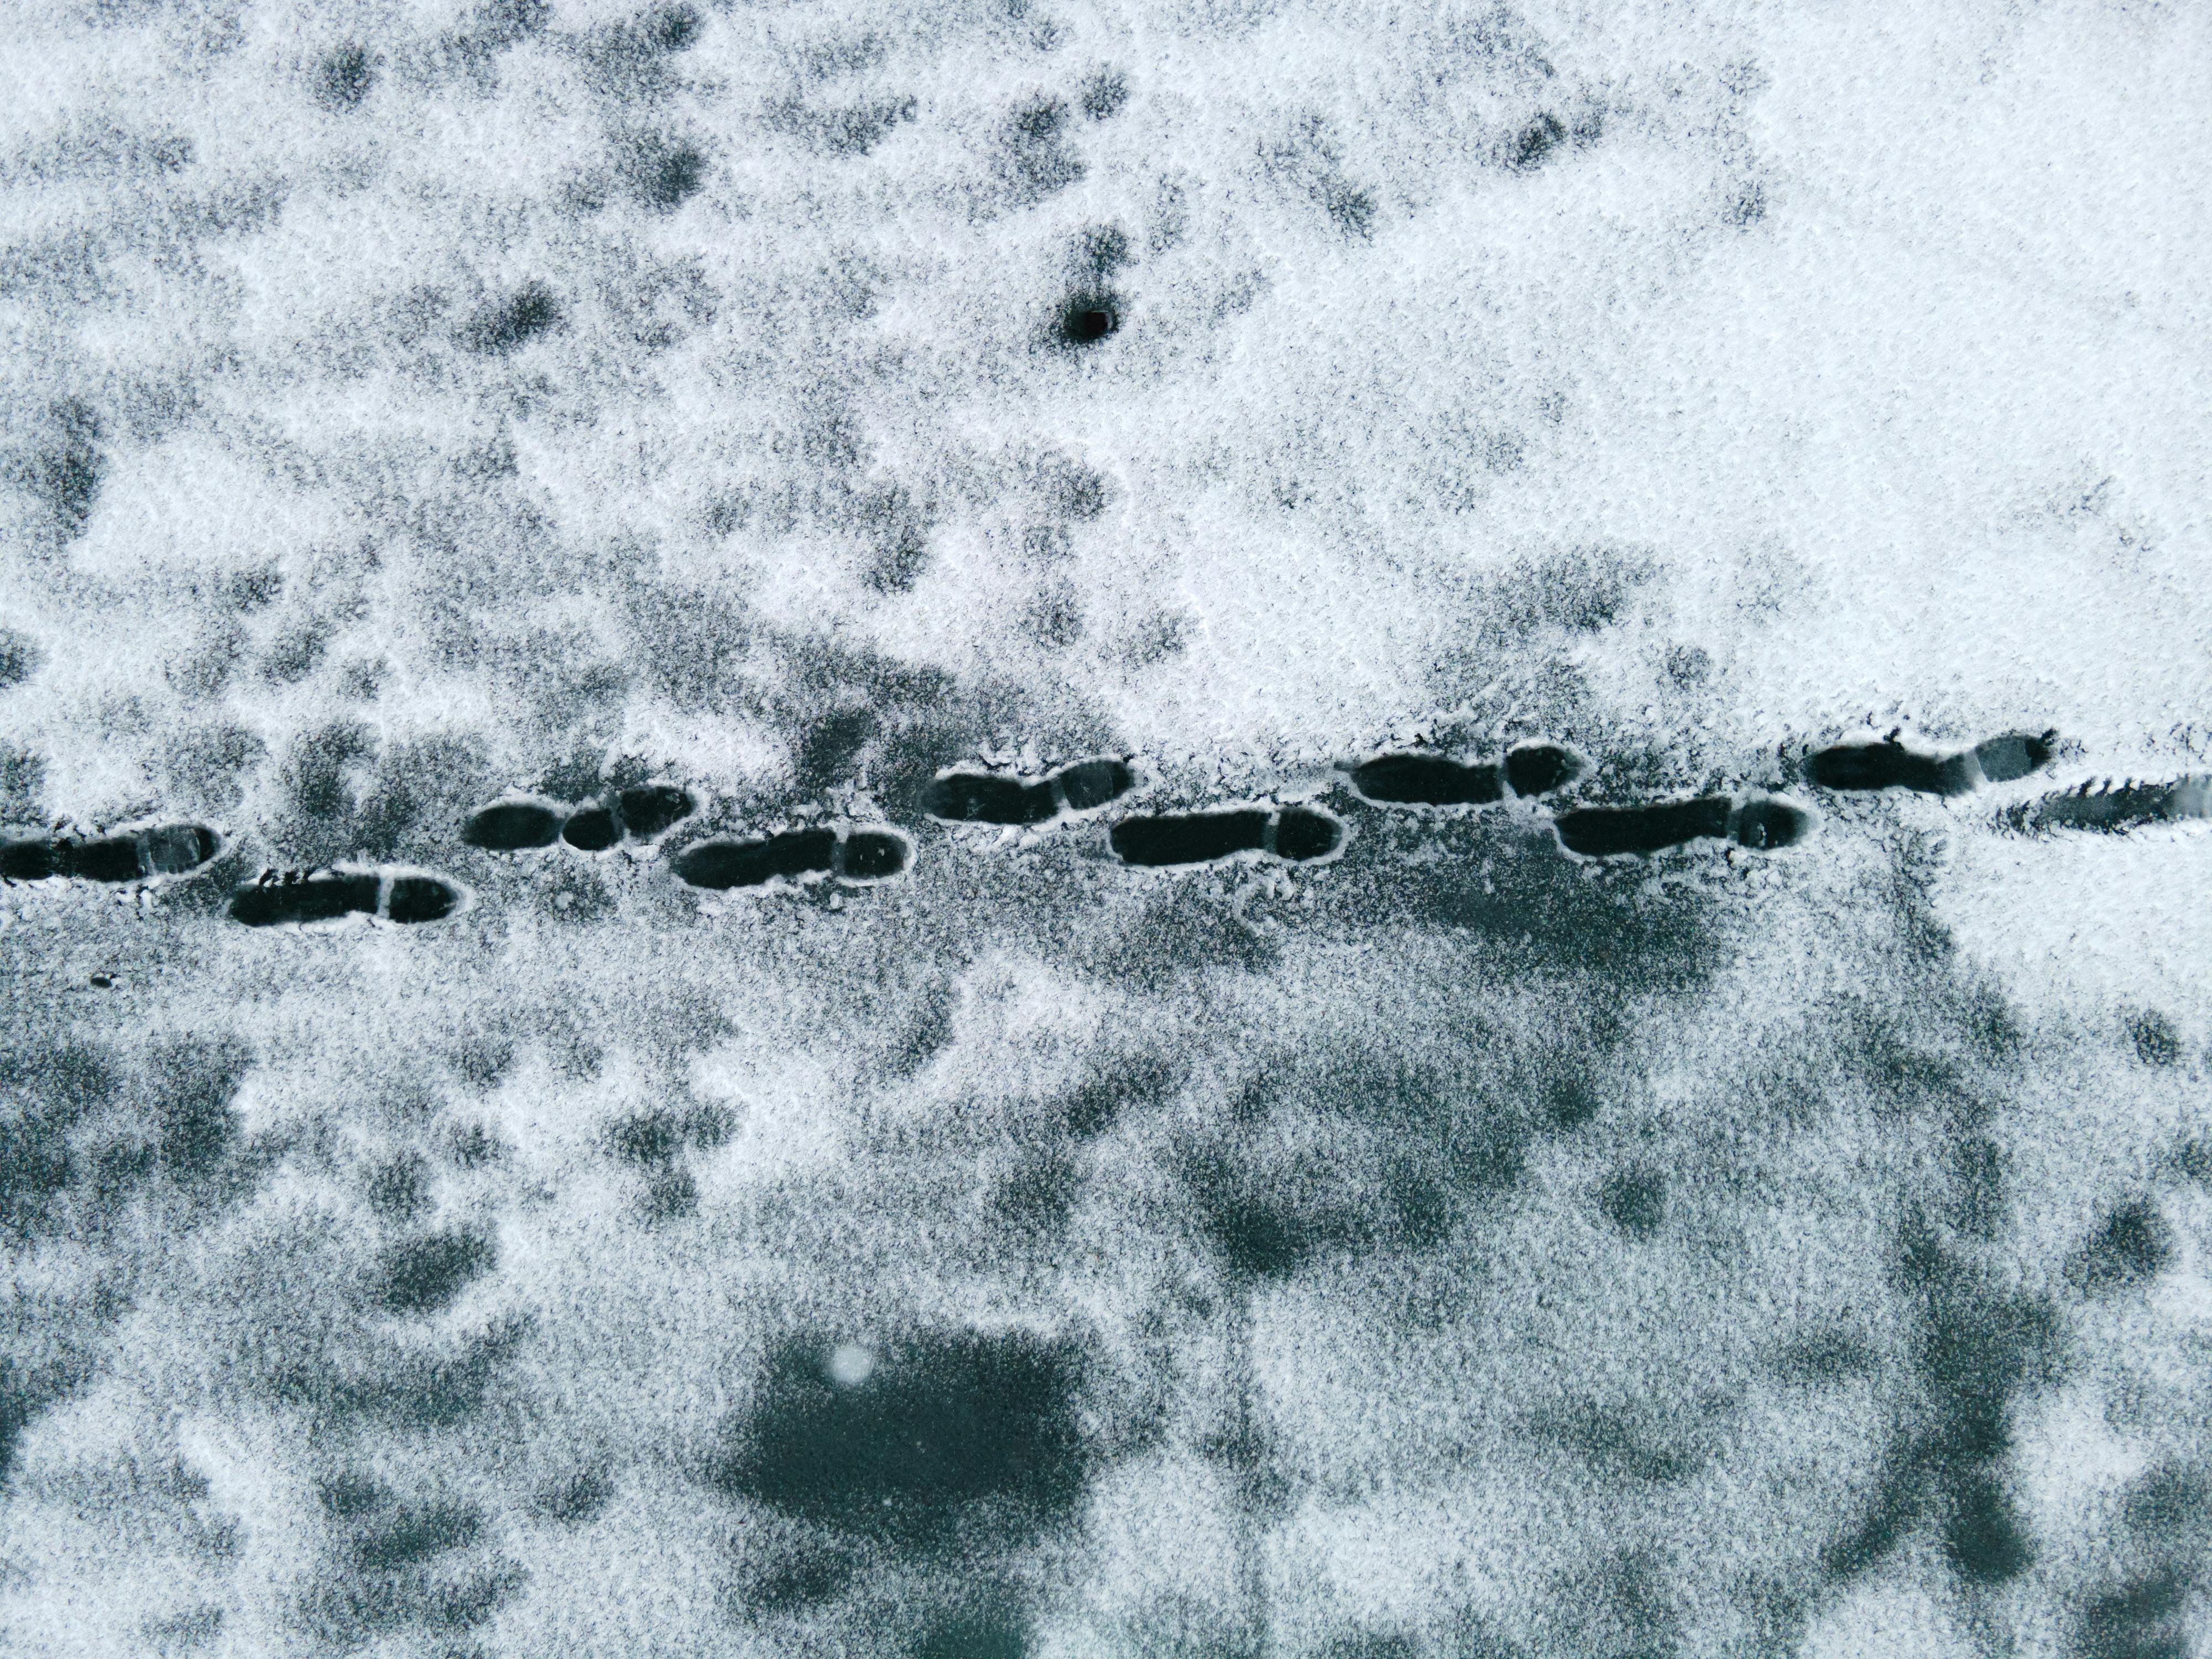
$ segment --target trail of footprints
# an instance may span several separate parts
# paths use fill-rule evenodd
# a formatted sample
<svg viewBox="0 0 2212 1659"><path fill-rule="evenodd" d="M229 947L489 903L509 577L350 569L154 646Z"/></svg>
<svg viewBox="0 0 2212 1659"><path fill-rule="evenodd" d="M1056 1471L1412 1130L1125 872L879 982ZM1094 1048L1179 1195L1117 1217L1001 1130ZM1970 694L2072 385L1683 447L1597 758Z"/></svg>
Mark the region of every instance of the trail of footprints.
<svg viewBox="0 0 2212 1659"><path fill-rule="evenodd" d="M1340 854L1348 837L1343 820L1313 804L1262 802L1119 817L1106 835L1115 858L1130 867L1174 870L1246 861L1315 865ZM714 836L685 844L670 860L677 878L702 891L804 887L824 880L860 887L895 878L913 865L913 837L885 823L815 825L754 837ZM1814 821L1808 807L1783 797L1756 793L1564 809L1549 819L1561 848L1578 859L1643 857L1700 840L1729 841L1756 851L1784 849L1807 838ZM1370 806L1393 811L1455 812L1550 796L1586 775L1583 760L1559 744L1527 741L1494 760L1466 761L1423 748L1386 750L1347 769L1350 790ZM234 891L228 912L237 923L258 928L331 924L361 915L404 926L444 921L468 908L468 890L437 871L401 866L345 866L308 872L267 872ZM572 803L519 794L489 803L469 817L460 839L483 852L518 855L559 847L586 857L657 842L700 811L693 793L673 784L647 784ZM62 830L0 830L0 879L14 884L64 880L137 890L204 872L225 848L217 832L198 823L153 823L92 836ZM1914 750L1890 738L1828 745L1808 757L1803 775L1814 787L1837 793L1912 792L1952 798L2027 777L2051 764L2057 734L2007 732L1949 754ZM1036 777L972 768L948 769L931 781L921 800L923 816L940 823L1032 830L1097 815L1130 793L1139 780L1127 759L1103 756L1075 761ZM2087 783L2006 806L1997 822L2018 834L2075 830L2121 833L2141 826L2212 817L2212 775L2187 775L2170 781Z"/></svg>

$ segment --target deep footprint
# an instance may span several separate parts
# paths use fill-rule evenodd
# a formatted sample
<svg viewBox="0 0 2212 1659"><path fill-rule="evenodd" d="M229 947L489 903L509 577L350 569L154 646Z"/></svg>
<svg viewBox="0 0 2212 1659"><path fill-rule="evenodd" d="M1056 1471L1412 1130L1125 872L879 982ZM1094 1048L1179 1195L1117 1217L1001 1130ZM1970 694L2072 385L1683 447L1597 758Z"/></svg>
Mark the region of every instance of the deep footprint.
<svg viewBox="0 0 2212 1659"><path fill-rule="evenodd" d="M850 832L837 848L836 874L846 882L875 882L902 873L908 866L911 854L910 846L904 837L890 830L861 830Z"/></svg>
<svg viewBox="0 0 2212 1659"><path fill-rule="evenodd" d="M641 842L653 841L696 811L696 801L688 791L676 786L651 785L621 791L617 799L623 832L630 840Z"/></svg>
<svg viewBox="0 0 2212 1659"><path fill-rule="evenodd" d="M1058 810L1049 783L998 775L957 772L934 779L924 796L923 810L928 816L953 823L974 822L1003 825L1030 825L1048 822Z"/></svg>
<svg viewBox="0 0 2212 1659"><path fill-rule="evenodd" d="M1530 743L1515 746L1501 762L1458 762L1439 754L1419 751L1397 751L1377 756L1353 769L1352 780L1359 794L1376 804L1443 806L1492 805L1510 795L1526 799L1564 787L1581 775L1581 764L1571 751L1551 743Z"/></svg>
<svg viewBox="0 0 2212 1659"><path fill-rule="evenodd" d="M562 828L561 839L572 848L589 854L609 850L622 840L622 826L613 811L605 806L590 805L574 812Z"/></svg>
<svg viewBox="0 0 2212 1659"><path fill-rule="evenodd" d="M865 884L884 880L905 872L911 860L911 845L902 834L886 829L867 828L853 830L842 839L828 829L799 830L755 840L716 840L695 844L676 857L673 866L678 878L692 887L717 891L763 886L779 879L799 883L810 877L832 875L847 883Z"/></svg>
<svg viewBox="0 0 2212 1659"><path fill-rule="evenodd" d="M2006 817L2010 828L2027 830L2075 830L2117 834L2147 824L2212 817L2212 776L2195 775L2160 783L2127 782L2094 787L2086 783L2074 790L2051 794L2012 810Z"/></svg>
<svg viewBox="0 0 2212 1659"><path fill-rule="evenodd" d="M2028 775L2050 763L2057 734L2048 731L2039 735L2017 732L2002 734L1970 749L1943 756L1911 750L1891 738L1880 742L1838 744L1818 751L1808 761L1807 777L1819 787L1842 792L1878 791L1894 787L1948 797L1967 793L1984 784L2010 781Z"/></svg>
<svg viewBox="0 0 2212 1659"><path fill-rule="evenodd" d="M1370 801L1391 805L1453 805L1492 804L1504 799L1504 782L1502 768L1492 763L1462 763L1437 755L1418 753L1394 753L1379 756L1358 766L1351 775L1358 792Z"/></svg>
<svg viewBox="0 0 2212 1659"><path fill-rule="evenodd" d="M1109 842L1122 862L1142 867L1172 867L1212 863L1248 853L1268 853L1291 862L1304 862L1326 856L1342 845L1343 827L1334 817L1316 809L1291 805L1276 815L1263 808L1243 808L1127 818L1114 825Z"/></svg>
<svg viewBox="0 0 2212 1659"><path fill-rule="evenodd" d="M113 884L162 879L191 873L212 861L220 849L220 840L212 830L197 824L157 825L127 833L85 841L41 835L21 836L0 843L0 876L13 880L33 881L59 878Z"/></svg>
<svg viewBox="0 0 2212 1659"><path fill-rule="evenodd" d="M559 808L544 801L512 801L495 804L475 813L464 828L462 838L466 845L490 851L510 852L537 849L550 846L561 832L564 816Z"/></svg>
<svg viewBox="0 0 2212 1659"><path fill-rule="evenodd" d="M1135 784L1135 774L1124 760L1103 757L1072 763L1052 775L1059 786L1067 810L1073 812L1089 811L1107 805L1128 792Z"/></svg>
<svg viewBox="0 0 2212 1659"><path fill-rule="evenodd" d="M1101 757L1071 763L1037 779L969 770L948 771L933 780L923 799L925 814L945 822L1028 826L1050 822L1064 811L1081 813L1108 805L1134 787L1134 774L1125 760Z"/></svg>
<svg viewBox="0 0 2212 1659"><path fill-rule="evenodd" d="M1729 796L1709 796L1686 800L1626 807L1577 809L1560 815L1553 823L1565 849L1583 857L1600 858L1626 854L1647 855L1696 840L1732 838L1748 848L1768 850L1790 846L1802 839L1811 826L1809 814L1786 802L1767 798L1747 799L1739 811Z"/></svg>
<svg viewBox="0 0 2212 1659"><path fill-rule="evenodd" d="M228 908L232 919L249 927L295 927L338 921L355 915L377 916L381 909L386 920L402 926L441 921L459 909L464 896L461 890L444 878L427 874L403 873L392 876L387 899L380 872L325 872L295 879L267 880L238 889Z"/></svg>
<svg viewBox="0 0 2212 1659"><path fill-rule="evenodd" d="M708 891L761 886L777 878L793 880L831 871L836 836L829 830L808 830L750 841L714 840L688 847L674 861L675 874L685 884Z"/></svg>

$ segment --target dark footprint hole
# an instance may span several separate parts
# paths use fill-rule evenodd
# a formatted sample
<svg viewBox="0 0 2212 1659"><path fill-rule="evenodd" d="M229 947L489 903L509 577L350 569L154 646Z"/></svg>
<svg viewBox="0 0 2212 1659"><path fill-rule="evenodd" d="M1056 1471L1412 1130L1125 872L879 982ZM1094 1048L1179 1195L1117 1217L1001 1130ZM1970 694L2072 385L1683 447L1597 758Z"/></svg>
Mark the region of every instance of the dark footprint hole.
<svg viewBox="0 0 2212 1659"><path fill-rule="evenodd" d="M1570 851L1584 857L1601 857L1627 854L1647 854L1698 838L1725 836L1732 803L1726 795L1640 806L1577 809L1560 815L1555 822L1561 842Z"/></svg>
<svg viewBox="0 0 2212 1659"><path fill-rule="evenodd" d="M618 797L623 824L629 838L638 841L651 841L692 814L697 805L689 792L673 786L656 785L623 790Z"/></svg>
<svg viewBox="0 0 2212 1659"><path fill-rule="evenodd" d="M374 914L378 905L380 881L375 874L337 873L315 876L290 884L246 886L235 892L229 909L232 919L249 927L304 924L337 920L353 914Z"/></svg>
<svg viewBox="0 0 2212 1659"><path fill-rule="evenodd" d="M842 846L840 874L847 880L878 880L900 873L907 867L908 847L902 837L887 831L860 830L850 833Z"/></svg>
<svg viewBox="0 0 2212 1659"><path fill-rule="evenodd" d="M1114 825L1109 839L1115 855L1131 865L1154 867L1205 863L1262 848L1268 815L1264 811L1249 810L1131 817Z"/></svg>
<svg viewBox="0 0 2212 1659"><path fill-rule="evenodd" d="M1279 857L1292 861L1308 861L1334 852L1341 842L1342 829L1336 820L1326 814L1310 808L1285 807L1278 822L1275 850Z"/></svg>
<svg viewBox="0 0 2212 1659"><path fill-rule="evenodd" d="M219 840L213 831L202 825L169 825L149 830L141 837L147 873L157 877L185 874L212 860L219 848Z"/></svg>
<svg viewBox="0 0 2212 1659"><path fill-rule="evenodd" d="M604 806L589 806L578 811L570 816L562 831L562 840L575 849L588 853L598 853L611 848L620 838L620 829L612 812Z"/></svg>
<svg viewBox="0 0 2212 1659"><path fill-rule="evenodd" d="M688 885L710 890L758 886L777 878L792 878L831 870L836 837L828 830L795 831L757 841L710 841L689 848L674 860L675 873Z"/></svg>
<svg viewBox="0 0 2212 1659"><path fill-rule="evenodd" d="M562 830L562 815L546 804L531 802L513 802L495 805L480 811L471 817L463 830L463 841L470 846L493 851L509 852L538 848L550 845Z"/></svg>
<svg viewBox="0 0 2212 1659"><path fill-rule="evenodd" d="M60 872L54 844L44 836L13 837L0 844L0 876L10 880L30 881L43 880Z"/></svg>
<svg viewBox="0 0 2212 1659"><path fill-rule="evenodd" d="M1977 746L1973 753L1985 779L1991 783L2008 782L2028 775L2047 765L2054 754L2057 733L2053 730L2037 735L2013 732L1990 738Z"/></svg>
<svg viewBox="0 0 2212 1659"><path fill-rule="evenodd" d="M388 920L395 923L412 925L440 921L453 914L459 903L460 895L450 884L432 876L401 876L393 880L387 910Z"/></svg>
<svg viewBox="0 0 2212 1659"><path fill-rule="evenodd" d="M1117 331L1121 321L1118 302L1109 295L1091 294L1075 296L1062 307L1059 325L1061 339L1071 347L1082 348L1101 342Z"/></svg>
<svg viewBox="0 0 2212 1659"><path fill-rule="evenodd" d="M1896 743L1839 744L1814 753L1808 763L1808 776L1818 786L1837 791L1878 791L1896 787L1924 793L1956 794L1972 787L1963 757L1942 757L1914 752Z"/></svg>
<svg viewBox="0 0 2212 1659"><path fill-rule="evenodd" d="M1741 845L1757 851L1786 848L1802 839L1811 826L1809 815L1796 806L1772 799L1746 802L1737 814L1735 838Z"/></svg>
<svg viewBox="0 0 2212 1659"><path fill-rule="evenodd" d="M1571 752L1554 744L1519 744L1506 754L1504 765L1507 781L1516 796L1529 798L1550 793L1573 781L1579 775L1579 764Z"/></svg>
<svg viewBox="0 0 2212 1659"><path fill-rule="evenodd" d="M1048 785L994 774L954 773L933 780L924 796L923 809L927 815L950 822L976 822L1007 825L1026 825L1046 822L1054 816L1055 807Z"/></svg>
<svg viewBox="0 0 2212 1659"><path fill-rule="evenodd" d="M1109 803L1125 793L1134 785L1134 776L1130 766L1119 759L1102 758L1072 764L1057 774L1067 807L1073 811L1087 811Z"/></svg>
<svg viewBox="0 0 2212 1659"><path fill-rule="evenodd" d="M1498 767L1487 763L1462 763L1436 755L1405 753L1380 756L1364 763L1352 773L1353 783L1370 800L1395 804L1438 805L1492 804L1504 798Z"/></svg>
<svg viewBox="0 0 2212 1659"><path fill-rule="evenodd" d="M472 1281L497 1266L497 1246L488 1235L458 1229L426 1236L387 1248L380 1255L371 1293L376 1304L392 1313L415 1315L434 1313L449 1306Z"/></svg>
<svg viewBox="0 0 2212 1659"><path fill-rule="evenodd" d="M76 878L107 884L131 882L143 875L137 839L120 836L81 843L62 842L58 848L62 872Z"/></svg>

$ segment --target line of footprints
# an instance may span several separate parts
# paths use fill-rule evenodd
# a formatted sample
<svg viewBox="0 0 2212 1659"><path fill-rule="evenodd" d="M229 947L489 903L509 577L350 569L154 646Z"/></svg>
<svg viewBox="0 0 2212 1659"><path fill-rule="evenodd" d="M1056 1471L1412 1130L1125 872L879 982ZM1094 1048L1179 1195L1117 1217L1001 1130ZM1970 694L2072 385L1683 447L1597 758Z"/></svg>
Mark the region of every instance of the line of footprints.
<svg viewBox="0 0 2212 1659"><path fill-rule="evenodd" d="M1249 805L1119 817L1107 832L1113 855L1132 867L1187 869L1250 856L1304 866L1333 858L1346 843L1344 823L1319 806ZM914 843L901 830L874 824L802 828L758 838L706 838L684 846L670 860L677 878L696 889L714 891L798 886L824 879L860 886L896 878L912 865ZM1550 821L1563 848L1580 859L1644 855L1708 838L1764 851L1790 847L1810 833L1812 814L1784 797L1752 793L1557 811ZM434 870L389 866L266 873L234 893L228 914L248 927L304 927L366 916L405 926L445 920L467 907L467 890ZM1499 760L1468 762L1418 748L1382 752L1348 769L1351 789L1367 804L1391 810L1468 809L1549 795L1583 776L1583 762L1559 744L1534 741L1511 747ZM494 802L469 818L462 840L489 853L522 854L561 844L587 855L656 842L696 814L699 802L682 787L653 783L574 804L524 795ZM224 849L217 832L199 824L160 823L98 836L0 830L0 877L9 884L58 881L144 886L200 872ZM1805 775L1814 787L1835 792L1908 791L1950 797L2029 776L2051 763L2057 734L2008 732L1954 753L1925 753L1890 738L1832 745L1809 756ZM959 768L939 773L924 794L923 813L939 822L1031 829L1099 812L1130 793L1138 777L1127 760L1102 757L1074 762L1040 776ZM2212 817L2212 775L2161 781L2087 784L2008 806L2000 822L2013 831L2123 831L2146 824Z"/></svg>

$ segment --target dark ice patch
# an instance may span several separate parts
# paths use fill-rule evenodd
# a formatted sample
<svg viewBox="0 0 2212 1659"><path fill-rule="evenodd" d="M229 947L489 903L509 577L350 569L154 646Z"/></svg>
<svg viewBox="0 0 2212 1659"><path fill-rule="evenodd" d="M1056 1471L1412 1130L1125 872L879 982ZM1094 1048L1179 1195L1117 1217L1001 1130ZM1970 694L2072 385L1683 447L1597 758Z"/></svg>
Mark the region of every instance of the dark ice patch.
<svg viewBox="0 0 2212 1659"><path fill-rule="evenodd" d="M1664 1175L1648 1170L1623 1170L1609 1177L1599 1191L1599 1207L1607 1218L1633 1238L1647 1239L1656 1234L1667 1214L1667 1185Z"/></svg>
<svg viewBox="0 0 2212 1659"><path fill-rule="evenodd" d="M809 726L799 744L794 761L795 781L802 793L818 793L837 781L852 761L878 732L881 724L874 713L865 707L836 710Z"/></svg>
<svg viewBox="0 0 2212 1659"><path fill-rule="evenodd" d="M672 211L699 191L707 179L708 157L700 147L690 142L655 137L641 142L630 155L628 169L636 194L646 204L663 212Z"/></svg>
<svg viewBox="0 0 2212 1659"><path fill-rule="evenodd" d="M1517 169L1527 170L1540 166L1557 149L1567 141L1568 132L1565 123L1549 112L1540 112L1516 135L1509 149L1509 163Z"/></svg>
<svg viewBox="0 0 2212 1659"><path fill-rule="evenodd" d="M2179 1568L2166 1566L2137 1575L2112 1592L2091 1599L2082 1612L2080 1628L2081 1650L2085 1659L2188 1659L2193 1646L2187 1603L2192 1585L2190 1577Z"/></svg>
<svg viewBox="0 0 2212 1659"><path fill-rule="evenodd" d="M681 1149L684 1139L680 1125L673 1115L664 1112L647 1112L628 1117L617 1123L610 1132L609 1143L617 1158L638 1167L653 1167L669 1161Z"/></svg>
<svg viewBox="0 0 2212 1659"><path fill-rule="evenodd" d="M1109 841L1115 855L1127 864L1148 867L1166 867L1207 863L1263 848L1269 815L1262 809L1242 809L1126 818L1112 826Z"/></svg>
<svg viewBox="0 0 2212 1659"><path fill-rule="evenodd" d="M462 839L466 845L492 851L508 852L541 848L550 845L562 831L564 815L550 804L535 801L511 801L494 805L472 814L463 829Z"/></svg>
<svg viewBox="0 0 2212 1659"><path fill-rule="evenodd" d="M1086 170L1083 160L1067 147L1071 112L1065 102L1047 96L1024 103L1012 112L1001 133L1000 173L1002 182L1018 206L1035 203L1083 178Z"/></svg>
<svg viewBox="0 0 2212 1659"><path fill-rule="evenodd" d="M793 879L831 871L837 837L830 830L806 830L754 840L713 840L695 844L679 854L672 862L677 877L689 885L708 890L760 886L777 878Z"/></svg>
<svg viewBox="0 0 2212 1659"><path fill-rule="evenodd" d="M504 356L561 325L563 311L551 289L541 283L533 283L525 285L508 300L482 313L464 336L470 349L489 356Z"/></svg>
<svg viewBox="0 0 2212 1659"><path fill-rule="evenodd" d="M381 1505L371 1512L382 1515L378 1523L363 1530L355 1539L350 1553L356 1564L374 1571L388 1571L410 1565L474 1543L482 1531L482 1514L472 1505L434 1502L386 1511Z"/></svg>
<svg viewBox="0 0 2212 1659"><path fill-rule="evenodd" d="M294 926L335 921L354 914L374 915L380 901L382 883L377 874L364 872L325 872L295 880L252 884L238 889L228 908L232 919L249 927Z"/></svg>
<svg viewBox="0 0 2212 1659"><path fill-rule="evenodd" d="M1079 87L1079 104L1085 116L1091 120L1105 120L1115 115L1125 105L1129 94L1126 76L1117 70L1101 70L1085 77Z"/></svg>
<svg viewBox="0 0 2212 1659"><path fill-rule="evenodd" d="M375 64L368 51L359 44L349 44L333 50L321 60L316 79L318 95L325 106L335 111L347 111L359 106L374 86L377 74Z"/></svg>
<svg viewBox="0 0 2212 1659"><path fill-rule="evenodd" d="M387 1248L379 1256L371 1291L374 1301L386 1310L401 1315L427 1315L448 1307L471 1283L496 1266L497 1249L489 1236L474 1231L449 1229Z"/></svg>
<svg viewBox="0 0 2212 1659"><path fill-rule="evenodd" d="M545 1519L563 1526L576 1527L589 1524L602 1514L614 1496L615 1487L610 1474L599 1466L586 1466L541 1489L536 1495L533 1508Z"/></svg>
<svg viewBox="0 0 2212 1659"><path fill-rule="evenodd" d="M2176 1250L2172 1229L2151 1199L2139 1198L2114 1207L2068 1266L2068 1278L2091 1295L2100 1295L2141 1284L2154 1277L2171 1263Z"/></svg>
<svg viewBox="0 0 2212 1659"><path fill-rule="evenodd" d="M2035 1557L2023 1516L2000 1483L1988 1471L1978 1471L1955 1485L1943 1521L1942 1540L1946 1553L1960 1577L1978 1585L2006 1583L2025 1572Z"/></svg>
<svg viewBox="0 0 2212 1659"><path fill-rule="evenodd" d="M1618 808L1579 808L1559 815L1554 822L1560 840L1569 851L1584 857L1605 857L1623 854L1646 855L1694 840L1726 836L1733 803L1728 796L1710 796L1680 801Z"/></svg>
<svg viewBox="0 0 2212 1659"><path fill-rule="evenodd" d="M31 636L14 629L0 627L0 692L26 682L42 667L46 659L45 650Z"/></svg>
<svg viewBox="0 0 2212 1659"><path fill-rule="evenodd" d="M62 537L71 539L84 532L108 465L101 447L102 423L89 404L71 398L55 405L51 413L49 434L31 456L22 480L33 496L46 507Z"/></svg>
<svg viewBox="0 0 2212 1659"><path fill-rule="evenodd" d="M1504 799L1504 782L1500 768L1491 763L1462 763L1437 754L1405 752L1380 755L1359 765L1351 775L1355 787L1370 800L1390 804L1437 805L1488 805Z"/></svg>
<svg viewBox="0 0 2212 1659"><path fill-rule="evenodd" d="M908 1651L914 1659L1024 1659L1031 1652L1028 1617L1017 1607L994 1604L957 1608L941 1613L928 1623Z"/></svg>
<svg viewBox="0 0 2212 1659"><path fill-rule="evenodd" d="M2170 1066L2178 1064L2182 1057L2183 1046L2180 1032L2170 1018L2156 1011L2146 1010L2130 1016L2125 1025L2136 1058L2145 1066Z"/></svg>
<svg viewBox="0 0 2212 1659"><path fill-rule="evenodd" d="M407 1152L373 1169L365 1184L365 1196L371 1210L381 1217L402 1222L413 1218L428 1203L429 1180L428 1163L417 1152Z"/></svg>
<svg viewBox="0 0 2212 1659"><path fill-rule="evenodd" d="M897 125L915 120L918 101L911 95L893 95L840 108L817 110L792 100L781 106L771 113L771 124L780 131L793 134L817 149L842 158L866 157Z"/></svg>
<svg viewBox="0 0 2212 1659"><path fill-rule="evenodd" d="M1073 1514L1084 1488L1088 1461L1076 1421L1080 1367L1073 1350L1025 1331L922 1334L885 1351L864 1380L849 1385L834 1379L820 1345L787 1345L770 1359L750 1413L732 1425L731 1445L711 1466L710 1479L719 1489L843 1533L877 1539L912 1552L932 1552L962 1537L1018 1541Z"/></svg>
<svg viewBox="0 0 2212 1659"><path fill-rule="evenodd" d="M230 1152L240 1127L233 1102L254 1058L251 1050L234 1038L182 1037L161 1042L149 1053L150 1105L157 1158L162 1167L180 1180L191 1181L211 1173Z"/></svg>

